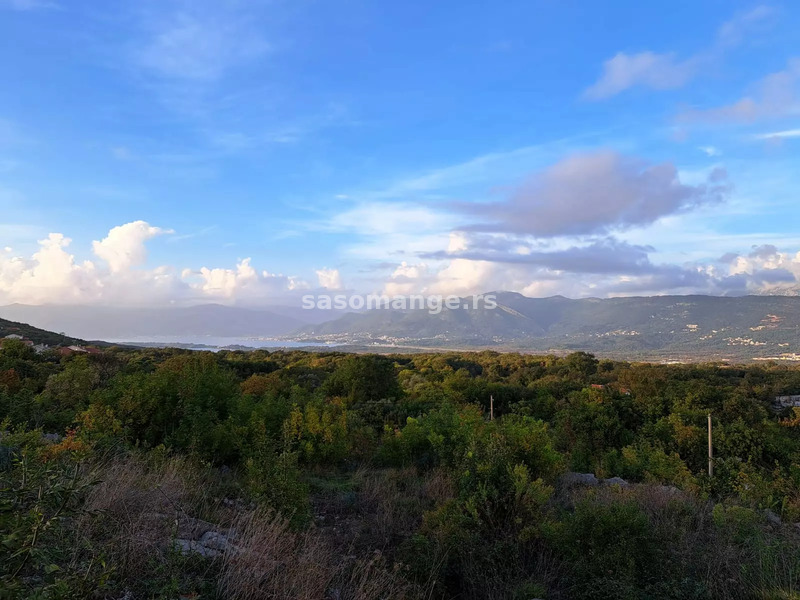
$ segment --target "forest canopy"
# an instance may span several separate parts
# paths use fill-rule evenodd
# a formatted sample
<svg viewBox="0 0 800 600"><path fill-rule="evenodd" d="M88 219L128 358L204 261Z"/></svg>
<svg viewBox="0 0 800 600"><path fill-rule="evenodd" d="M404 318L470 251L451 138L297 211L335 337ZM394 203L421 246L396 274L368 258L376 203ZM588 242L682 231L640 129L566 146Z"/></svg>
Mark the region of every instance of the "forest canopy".
<svg viewBox="0 0 800 600"><path fill-rule="evenodd" d="M384 355L266 351L105 350L95 354L37 354L20 342L7 340L0 351L0 472L2 483L0 570L8 597L177 597L178 593L223 598L669 598L794 597L800 584L800 409L774 405L775 397L800 394L800 369L768 363L751 366L716 364L668 365L608 361L580 352L563 357L479 352ZM266 556L267 540L295 565L316 564L312 575L248 563L242 556ZM186 524L200 522L218 537L216 550L191 537ZM707 415L713 420L713 477L708 474ZM263 570L261 580L242 579L241 570Z"/></svg>

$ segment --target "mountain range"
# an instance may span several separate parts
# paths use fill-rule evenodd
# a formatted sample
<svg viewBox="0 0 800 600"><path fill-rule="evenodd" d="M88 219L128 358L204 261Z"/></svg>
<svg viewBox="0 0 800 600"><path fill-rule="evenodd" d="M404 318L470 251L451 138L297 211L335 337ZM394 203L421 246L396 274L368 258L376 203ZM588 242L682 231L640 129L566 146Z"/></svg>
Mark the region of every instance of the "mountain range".
<svg viewBox="0 0 800 600"><path fill-rule="evenodd" d="M497 306L493 309L481 302L478 309L444 309L437 315L423 309L407 310L381 309L349 314L326 323L304 326L292 335L296 339L357 344L413 345L435 347L479 347L539 351L563 351L584 350L608 355L737 358L773 358L790 360L800 353L800 298L785 296L716 297L712 296L670 296L570 299L564 297L530 298L517 293L495 292ZM473 306L471 299L466 299L465 305Z"/></svg>
<svg viewBox="0 0 800 600"><path fill-rule="evenodd" d="M282 335L293 331L310 320L301 320L285 311L251 309L210 304L187 307L142 308L126 307L63 305L33 305L13 304L0 307L0 318L29 323L39 328L62 332L66 335L87 339L119 340L124 341L149 338L169 337L173 338L210 336L223 337L254 337Z"/></svg>
<svg viewBox="0 0 800 600"><path fill-rule="evenodd" d="M0 318L27 323L39 328L59 331L73 338L131 341L171 337L174 341L205 336L232 338L276 337L310 345L335 343L350 349L389 349L484 348L538 352L565 352L583 350L602 355L635 359L761 359L800 360L800 297L782 296L717 297L713 296L669 296L571 299L563 297L531 298L513 292L495 292L496 307L466 297L461 304L470 308L444 308L436 315L424 309L383 309L346 313L321 310L305 311L297 307L242 308L218 305L154 308L7 305L0 308Z"/></svg>

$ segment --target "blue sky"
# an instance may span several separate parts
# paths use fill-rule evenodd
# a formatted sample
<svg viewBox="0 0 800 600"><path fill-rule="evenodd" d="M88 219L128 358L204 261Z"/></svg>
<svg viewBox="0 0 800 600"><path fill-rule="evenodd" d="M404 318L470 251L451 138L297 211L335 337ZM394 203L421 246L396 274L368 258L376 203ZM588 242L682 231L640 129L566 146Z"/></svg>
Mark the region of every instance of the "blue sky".
<svg viewBox="0 0 800 600"><path fill-rule="evenodd" d="M359 292L468 294L506 288L532 295L596 296L677 293L785 293L799 286L800 74L800 8L795 3L512 1L494 7L482 2L262 1L60 2L56 0L0 0L0 256L0 303L284 303L321 288Z"/></svg>

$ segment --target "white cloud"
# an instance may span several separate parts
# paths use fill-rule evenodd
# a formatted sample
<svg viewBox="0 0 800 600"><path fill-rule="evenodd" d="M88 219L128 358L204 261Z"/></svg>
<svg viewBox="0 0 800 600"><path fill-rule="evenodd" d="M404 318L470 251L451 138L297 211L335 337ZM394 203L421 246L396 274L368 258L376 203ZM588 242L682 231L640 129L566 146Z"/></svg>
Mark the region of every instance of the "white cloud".
<svg viewBox="0 0 800 600"><path fill-rule="evenodd" d="M28 258L16 255L9 247L0 252L0 304L15 302L34 304L88 304L159 305L170 302L189 303L212 300L236 302L267 301L309 286L300 279L255 270L249 258L242 260L232 269L205 267L179 270L167 265L145 268L146 253L145 242L153 236L168 232L140 220L112 228L104 239L93 243L93 251L98 260L79 261L68 251L72 240L59 233L52 233L40 241L38 250Z"/></svg>
<svg viewBox="0 0 800 600"><path fill-rule="evenodd" d="M428 267L425 263L411 264L404 261L392 273L389 280L385 285L383 293L390 296L409 295L415 293L419 293L425 290L428 271Z"/></svg>
<svg viewBox="0 0 800 600"><path fill-rule="evenodd" d="M218 79L232 69L265 56L270 46L248 16L244 3L221 3L198 1L181 5L179 9L171 13L158 12L148 19L150 37L137 52L136 63L159 76L181 80L212 81Z"/></svg>
<svg viewBox="0 0 800 600"><path fill-rule="evenodd" d="M743 42L748 34L755 30L762 29L772 20L776 13L775 9L766 5L759 5L747 11L738 13L720 26L717 36L717 46L734 46Z"/></svg>
<svg viewBox="0 0 800 600"><path fill-rule="evenodd" d="M781 118L800 114L800 58L791 58L785 69L768 75L754 85L751 93L730 104L708 109L686 111L677 118L682 121L725 122L753 122L761 120Z"/></svg>
<svg viewBox="0 0 800 600"><path fill-rule="evenodd" d="M377 288L390 295L422 293L467 295L497 290L511 290L536 295L600 296L651 293L725 293L780 292L797 289L800 281L800 253L782 251L773 246L757 246L748 254L728 254L718 261L660 265L649 260L654 248L606 239L589 239L577 244L566 240L543 247L537 242L505 234L487 237L455 231L449 239L442 239L440 256L431 256L430 262L403 262L395 266L389 277ZM209 267L178 269L168 264L146 269L144 262L146 240L160 230L140 221L115 228L99 244L97 259L80 261L69 251L71 239L55 232L40 240L38 249L28 258L16 255L10 247L0 250L0 303L155 305L170 303L193 304L210 301L249 304L289 300L311 287L303 280L254 268L251 258L241 259L233 268ZM331 290L344 289L340 270L327 268L316 271L320 287Z"/></svg>
<svg viewBox="0 0 800 600"><path fill-rule="evenodd" d="M596 100L608 98L628 89L639 86L659 90L675 89L682 86L694 76L696 71L696 60L679 61L673 53L661 54L646 51L635 54L620 52L603 63L603 71L599 80L583 93L586 98Z"/></svg>
<svg viewBox="0 0 800 600"><path fill-rule="evenodd" d="M733 276L747 276L748 288L753 291L777 293L787 290L797 290L800 285L800 252L794 253L781 251L773 245L755 246L752 251L745 255L729 254L720 259L728 265L728 275ZM780 274L784 276L774 276Z"/></svg>
<svg viewBox="0 0 800 600"><path fill-rule="evenodd" d="M717 148L713 146L702 146L697 148L710 157L716 157L721 155L721 151Z"/></svg>
<svg viewBox="0 0 800 600"><path fill-rule="evenodd" d="M597 82L584 91L584 97L591 100L600 100L608 98L635 87L640 87L658 90L678 89L699 75L706 69L720 61L726 51L742 43L749 34L763 26L775 12L768 6L758 6L748 11L738 13L720 27L714 42L706 49L684 59L671 52L660 53L649 51L634 53L619 52L611 58L604 61L601 75Z"/></svg>
<svg viewBox="0 0 800 600"><path fill-rule="evenodd" d="M467 239L464 232L455 231L450 233L447 249L447 253L455 253L462 252L467 250Z"/></svg>
<svg viewBox="0 0 800 600"><path fill-rule="evenodd" d="M771 132L762 134L758 134L754 136L755 139L764 140L777 140L800 137L800 129L790 129L792 130L787 130Z"/></svg>
<svg viewBox="0 0 800 600"><path fill-rule="evenodd" d="M102 285L97 276L94 264L89 261L77 263L74 256L66 252L71 240L59 233L52 233L46 238L39 241L39 249L28 261L20 257L6 255L0 258L0 297L5 296L7 301L27 302L36 304L50 302L68 303L88 299L96 299L102 290Z"/></svg>
<svg viewBox="0 0 800 600"><path fill-rule="evenodd" d="M324 268L316 271L320 287L330 290L341 290L343 287L341 277L339 271L336 269L330 269Z"/></svg>
<svg viewBox="0 0 800 600"><path fill-rule="evenodd" d="M493 282L498 281L498 272L500 265L487 261L459 259L455 259L437 273L436 278L429 288L431 294L452 295L466 295L483 293L494 290Z"/></svg>
<svg viewBox="0 0 800 600"><path fill-rule="evenodd" d="M414 231L418 234L442 229L453 222L448 216L442 213L420 205L401 203L376 202L358 205L344 212L338 214L328 221L316 226L324 229L373 236L383 236L405 231Z"/></svg>
<svg viewBox="0 0 800 600"><path fill-rule="evenodd" d="M241 301L252 301L268 299L278 293L307 287L304 283L296 278L257 270L251 264L251 258L245 258L238 263L235 269L211 268L203 267L196 273L184 270L183 279L189 281L192 289L200 292L205 297Z"/></svg>
<svg viewBox="0 0 800 600"><path fill-rule="evenodd" d="M134 266L138 266L144 263L146 259L145 241L159 234L173 233L172 231L150 226L148 223L140 220L112 228L105 239L98 241L94 241L92 245L95 255L107 263L112 273L127 270Z"/></svg>

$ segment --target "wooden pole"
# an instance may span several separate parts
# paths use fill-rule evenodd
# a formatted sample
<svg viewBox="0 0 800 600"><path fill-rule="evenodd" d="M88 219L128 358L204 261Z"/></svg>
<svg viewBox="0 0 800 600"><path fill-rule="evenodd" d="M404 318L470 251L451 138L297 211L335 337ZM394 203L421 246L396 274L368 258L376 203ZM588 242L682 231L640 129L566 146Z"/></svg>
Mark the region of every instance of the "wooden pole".
<svg viewBox="0 0 800 600"><path fill-rule="evenodd" d="M712 434L712 421L711 414L709 411L708 416L708 471L709 477L713 477L713 457Z"/></svg>
<svg viewBox="0 0 800 600"><path fill-rule="evenodd" d="M494 421L493 420L494 418L493 409L493 397L494 396L490 395L490 420Z"/></svg>

